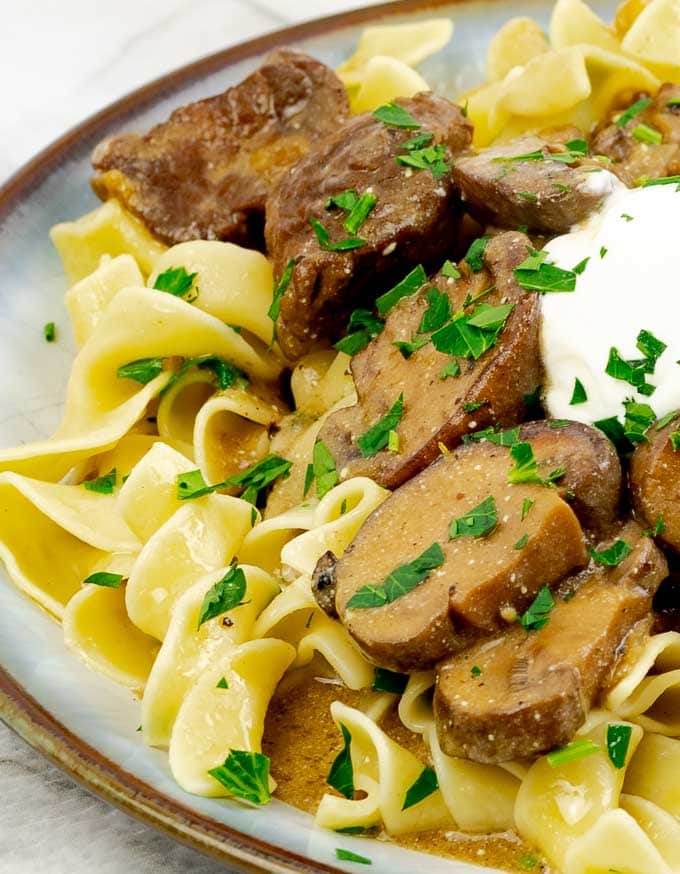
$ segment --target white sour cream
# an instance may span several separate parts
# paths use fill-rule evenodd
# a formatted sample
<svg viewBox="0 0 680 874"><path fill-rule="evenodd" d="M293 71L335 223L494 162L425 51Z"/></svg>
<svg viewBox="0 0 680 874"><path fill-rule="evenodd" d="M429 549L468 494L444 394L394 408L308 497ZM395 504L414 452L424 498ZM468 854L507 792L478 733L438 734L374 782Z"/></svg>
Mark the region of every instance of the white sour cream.
<svg viewBox="0 0 680 874"><path fill-rule="evenodd" d="M583 273L578 276L574 293L553 293L542 296L541 350L545 371L545 405L551 416L589 423L612 416L623 417L623 401L632 397L651 406L658 418L680 406L680 277L680 193L673 184L628 190L618 182L600 210L571 232L552 241L546 246L550 260L569 270L586 258L590 259ZM632 386L605 373L611 347L615 347L625 360L645 357L635 346L640 329L645 329L668 346L645 381L657 387L651 396L643 396ZM588 399L586 403L570 405L576 377L583 383ZM607 171L592 175L612 177Z"/></svg>

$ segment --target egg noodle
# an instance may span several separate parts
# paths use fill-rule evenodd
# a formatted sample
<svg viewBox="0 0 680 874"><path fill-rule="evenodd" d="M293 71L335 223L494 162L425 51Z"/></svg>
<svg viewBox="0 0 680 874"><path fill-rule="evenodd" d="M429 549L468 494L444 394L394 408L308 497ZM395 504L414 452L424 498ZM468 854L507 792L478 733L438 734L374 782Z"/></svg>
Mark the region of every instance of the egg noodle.
<svg viewBox="0 0 680 874"><path fill-rule="evenodd" d="M14 583L63 624L66 644L94 669L141 695L141 735L147 744L167 749L171 771L183 790L205 796L229 796L230 788L212 774L232 751L261 753L266 711L280 679L318 675L363 693L359 709L336 700L329 713L345 741L355 794L345 797L329 789L317 809L317 823L328 829L383 828L390 836L436 829L487 834L514 830L563 874L661 874L680 869L680 635L672 632L651 636L576 738L595 742L600 750L584 759L552 763L546 757L494 767L444 755L438 743L431 705L433 672L414 672L401 696L373 689L375 673L341 623L321 610L311 591L311 574L327 549L341 555L365 520L390 494L366 477L335 483L319 500L314 483L303 497L317 434L330 410L355 402L347 355L326 350L303 358L292 374L292 411L274 388L284 365L273 342L271 265L263 255L228 243L198 240L166 248L113 199L82 218L56 226L51 233L71 283L66 300L79 350L72 365L62 422L53 437L0 452L0 554ZM680 81L680 17L676 0L624 0L610 28L579 0L557 0L547 38L531 18L513 18L493 38L487 60L488 82L464 97L478 146L550 125L573 123L588 131L620 91L655 90L663 80ZM338 69L356 113L429 88L414 66L449 42L454 27L449 20L434 19L415 24L368 28L353 56ZM186 499L177 483L199 468L206 484L223 482L272 453L294 462L288 478L278 478L262 514L234 485ZM234 607L206 618L207 596L239 568L246 583ZM382 716L398 701L399 720L430 752L424 762L381 728ZM193 300L154 289L160 274L182 266L200 292ZM610 724L631 726L626 760L615 765L606 751ZM423 800L404 808L404 797L425 771L437 778ZM142 362L153 368L144 379L125 377L127 365ZM208 360L227 361L234 371L225 382ZM269 789L274 791L277 765L273 760ZM95 574L104 585L83 584Z"/></svg>

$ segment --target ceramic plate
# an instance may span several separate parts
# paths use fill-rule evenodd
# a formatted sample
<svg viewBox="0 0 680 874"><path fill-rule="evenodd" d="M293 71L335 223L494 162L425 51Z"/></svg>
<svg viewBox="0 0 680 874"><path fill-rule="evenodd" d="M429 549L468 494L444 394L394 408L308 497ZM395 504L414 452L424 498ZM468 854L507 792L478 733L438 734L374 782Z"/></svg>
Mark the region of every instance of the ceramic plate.
<svg viewBox="0 0 680 874"><path fill-rule="evenodd" d="M143 130L165 118L175 107L218 92L244 78L270 49L287 44L299 48L334 66L351 53L362 27L370 23L412 21L434 14L451 16L456 22L455 37L446 49L422 64L421 72L437 92L452 97L482 80L487 41L512 15L531 15L547 26L552 0L471 0L454 3L437 0L403 0L293 27L210 56L150 84L112 105L70 132L28 164L0 190L0 371L3 383L0 399L0 444L7 446L48 436L58 423L74 349L65 329L55 347L41 341L42 326L48 319L65 326L68 322L62 299L66 285L58 258L47 237L51 224L83 215L98 204L89 186L91 150L102 137L129 129ZM336 834L314 828L311 817L276 801L260 812L230 802L186 795L172 780L165 753L145 748L137 732L139 705L130 692L91 672L65 648L60 627L11 585L0 570L0 716L27 741L95 793L176 837L245 871L302 872L357 870L335 860ZM459 874L489 870L407 851L389 843L371 843L372 871L408 874L424 864L430 874ZM368 845L359 839L343 838L343 846L365 854ZM613 12L612 2L595 2L595 10L606 16Z"/></svg>

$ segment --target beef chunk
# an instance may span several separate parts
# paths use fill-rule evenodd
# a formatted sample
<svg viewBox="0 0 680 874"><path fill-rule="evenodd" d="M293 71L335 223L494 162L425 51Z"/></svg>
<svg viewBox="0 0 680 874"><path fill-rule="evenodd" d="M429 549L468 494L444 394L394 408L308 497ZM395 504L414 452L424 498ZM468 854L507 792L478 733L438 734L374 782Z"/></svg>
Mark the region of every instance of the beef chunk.
<svg viewBox="0 0 680 874"><path fill-rule="evenodd" d="M350 112L344 87L332 71L320 62L300 52L283 49L269 56L261 67L237 85L216 96L176 109L167 121L156 126L144 135L124 134L107 139L95 149L93 188L102 199L116 197L134 214L141 219L155 236L169 244L196 239L217 239L260 248L263 244L264 211L266 196L282 174L308 152L311 144L341 125Z"/></svg>
<svg viewBox="0 0 680 874"><path fill-rule="evenodd" d="M406 359L393 343L412 340L428 307L428 288L403 300L390 313L383 332L352 360L351 366L358 394L358 404L330 415L320 434L334 457L341 476L367 475L387 488L395 488L436 459L442 444L450 448L459 444L466 433L495 424L510 426L522 420L525 410L525 397L541 382L538 342L539 298L534 294L523 291L514 280L513 269L526 258L529 241L523 234L508 232L490 239L484 252L484 268L475 274L462 262L462 277L456 280L438 273L433 282L434 287L448 296L452 314L464 309L465 301L493 289L465 311L470 313L483 303L491 306L514 305L496 344L477 359L459 357L460 375L442 378L443 368L453 362L452 356L439 351L430 343ZM396 429L399 439L398 453L384 449L371 457L363 458L356 439L383 417L402 393L405 411Z"/></svg>
<svg viewBox="0 0 680 874"><path fill-rule="evenodd" d="M630 188L642 177L661 177L680 173L680 107L668 105L670 101L680 99L680 85L665 84L647 106L621 126L617 121L628 106L617 106L594 132L591 142L591 150L594 155L603 155L611 159L610 169ZM640 138L639 127L642 123L662 135L662 142L657 144ZM635 100L649 98L644 94L638 94Z"/></svg>
<svg viewBox="0 0 680 874"><path fill-rule="evenodd" d="M454 167L454 177L461 190L466 205L480 220L511 228L523 225L536 233L557 234L568 232L573 225L583 220L601 204L611 187L607 182L612 178L601 172L601 165L585 157L569 164L549 158L553 154L565 153L564 147L537 136L526 136L506 144L485 149L477 155L461 158ZM538 152L545 156L545 160L507 160Z"/></svg>
<svg viewBox="0 0 680 874"><path fill-rule="evenodd" d="M630 467L630 480L633 503L636 512L649 529L655 529L660 518L662 523L659 527L658 537L662 542L676 551L680 553L680 448L674 450L674 444L671 440L671 435L680 430L680 423L676 420L659 430L652 428L647 432L647 441L640 443L633 454Z"/></svg>
<svg viewBox="0 0 680 874"><path fill-rule="evenodd" d="M441 263L456 237L459 218L458 200L452 178L447 170L438 180L429 169L416 169L398 164L396 156L409 154L402 148L405 142L427 132L432 134L431 146L444 145L447 162L471 144L472 127L456 105L442 98L426 93L395 101L419 122L419 129L406 129L386 125L371 114L357 116L316 147L283 178L267 202L266 242L274 261L276 276L281 276L291 258L297 262L281 304L276 333L283 352L291 361L299 358L318 338L337 338L347 322L350 311L358 304L368 304L418 262L430 266ZM348 190L375 195L377 203L355 235L342 228L348 213L340 209L328 209L328 199ZM366 241L360 247L347 251L326 251L321 245L309 219L315 219L327 229L331 244L353 237Z"/></svg>
<svg viewBox="0 0 680 874"><path fill-rule="evenodd" d="M569 502L583 527L600 539L616 524L621 499L622 483L622 473L619 458L610 440L598 429L576 422L542 420L522 425L519 434L519 440L530 442L536 459L551 470L563 467L566 473L556 484L560 495Z"/></svg>
<svg viewBox="0 0 680 874"><path fill-rule="evenodd" d="M644 536L633 522L619 535L635 549L616 569L592 568L571 601L558 600L542 629L529 632L520 626L496 639L473 646L439 666L434 703L439 740L445 753L485 763L496 763L533 756L569 742L585 720L588 711L622 655L625 640L636 624L649 616L653 594L667 572L666 561L651 539Z"/></svg>
<svg viewBox="0 0 680 874"><path fill-rule="evenodd" d="M507 447L484 442L466 445L443 457L393 493L366 521L336 567L336 608L343 623L368 657L387 667L404 671L429 667L448 654L459 651L477 639L497 633L527 607L543 584L554 585L567 573L586 564L587 557L582 530L572 510L554 488L535 483L508 484L508 474L514 463ZM365 586L381 585L397 567L411 562L434 544L441 546L445 561L414 589L386 604L370 607L350 606L351 599ZM449 539L451 521L460 519L491 497L495 503L496 525L482 536L461 535L456 524L455 539Z"/></svg>

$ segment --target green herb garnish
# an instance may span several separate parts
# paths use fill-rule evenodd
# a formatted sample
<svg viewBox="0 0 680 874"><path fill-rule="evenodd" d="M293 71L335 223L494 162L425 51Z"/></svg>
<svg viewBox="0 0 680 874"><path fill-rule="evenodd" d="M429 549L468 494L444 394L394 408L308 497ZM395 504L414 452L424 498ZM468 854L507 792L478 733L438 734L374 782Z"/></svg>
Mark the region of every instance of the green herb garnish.
<svg viewBox="0 0 680 874"><path fill-rule="evenodd" d="M669 439L670 444L673 451L680 451L680 431L675 431L670 434Z"/></svg>
<svg viewBox="0 0 680 874"><path fill-rule="evenodd" d="M461 371L459 363L454 358L441 369L438 375L441 380L451 377L456 377L460 375Z"/></svg>
<svg viewBox="0 0 680 874"><path fill-rule="evenodd" d="M216 685L216 689L217 688L225 690L229 688L228 682L224 676L223 675Z"/></svg>
<svg viewBox="0 0 680 874"><path fill-rule="evenodd" d="M52 321L45 324L43 331L45 340L50 343L55 341L56 337L56 329L55 322Z"/></svg>
<svg viewBox="0 0 680 874"><path fill-rule="evenodd" d="M348 861L360 864L368 865L372 865L372 860L364 856L342 848L336 848L335 852L337 860Z"/></svg>
<svg viewBox="0 0 680 874"><path fill-rule="evenodd" d="M194 499L230 486L243 488L242 499L254 504L257 499L259 492L279 478L288 476L293 463L271 453L266 458L238 474L232 476L223 482L212 485L207 485L199 469L178 475L177 480L177 496L179 500Z"/></svg>
<svg viewBox="0 0 680 874"><path fill-rule="evenodd" d="M381 316L385 316L402 298L413 294L419 290L427 281L427 276L422 265L418 265L402 280L390 290L377 298L376 305L378 312Z"/></svg>
<svg viewBox="0 0 680 874"><path fill-rule="evenodd" d="M372 687L373 691L392 693L398 695L402 695L406 688L409 679L408 675L381 668L375 668L374 673L374 679Z"/></svg>
<svg viewBox="0 0 680 874"><path fill-rule="evenodd" d="M448 295L439 291L436 287L432 287L427 293L426 297L428 306L423 315L418 330L418 334L431 333L441 328L448 322L451 317L451 304Z"/></svg>
<svg viewBox="0 0 680 874"><path fill-rule="evenodd" d="M521 511L521 521L524 521L528 513L534 505L535 501L529 498L524 498L523 501Z"/></svg>
<svg viewBox="0 0 680 874"><path fill-rule="evenodd" d="M283 273L279 280L274 283L272 302L269 308L268 313L269 318L275 323L279 316L280 312L281 300L285 293L291 280L296 262L293 257L287 263Z"/></svg>
<svg viewBox="0 0 680 874"><path fill-rule="evenodd" d="M516 550L521 550L527 545L528 541L528 534L525 533L514 545L513 548Z"/></svg>
<svg viewBox="0 0 680 874"><path fill-rule="evenodd" d="M321 499L339 482L339 478L334 459L325 443L321 440L317 440L314 446L311 466L311 480L308 485L307 480L305 483L305 494L308 492L311 485L311 481L316 480L316 489L318 498Z"/></svg>
<svg viewBox="0 0 680 874"><path fill-rule="evenodd" d="M538 463L535 458L531 444L527 442L517 442L511 446L510 454L515 463L508 474L508 482L512 484L523 483L534 483L547 486L553 485L555 481L565 474L565 469L562 467L554 469L546 478L540 476L538 470Z"/></svg>
<svg viewBox="0 0 680 874"><path fill-rule="evenodd" d="M486 536L494 530L497 524L497 511L494 497L490 495L477 506L459 518L451 520L449 528L449 541L461 536L480 537Z"/></svg>
<svg viewBox="0 0 680 874"><path fill-rule="evenodd" d="M608 567L616 567L634 550L623 540L617 539L611 546L603 550L597 550L590 547L590 554L592 558L597 564Z"/></svg>
<svg viewBox="0 0 680 874"><path fill-rule="evenodd" d="M401 809L405 810L417 804L438 790L439 786L436 774L433 768L429 766L425 766L422 772L406 792Z"/></svg>
<svg viewBox="0 0 680 874"><path fill-rule="evenodd" d="M455 263L447 259L442 266L440 271L442 275L448 278L458 279L461 277L461 273Z"/></svg>
<svg viewBox="0 0 680 874"><path fill-rule="evenodd" d="M557 293L574 292L576 284L576 272L572 270L565 270L552 263L547 262L547 253L529 248L529 256L512 272L518 284L526 290L542 293Z"/></svg>
<svg viewBox="0 0 680 874"><path fill-rule="evenodd" d="M207 772L226 788L235 797L259 806L266 804L271 800L269 789L269 775L270 759L266 755L251 751L231 750L224 763L216 768L211 769Z"/></svg>
<svg viewBox="0 0 680 874"><path fill-rule="evenodd" d="M223 614L242 604L247 585L244 571L234 561L224 577L215 583L207 592L204 597L199 613L198 624L198 629L207 621Z"/></svg>
<svg viewBox="0 0 680 874"><path fill-rule="evenodd" d="M632 733L632 726L626 724L616 723L609 723L607 729L606 741L608 756L615 768L620 769L624 767Z"/></svg>
<svg viewBox="0 0 680 874"><path fill-rule="evenodd" d="M88 490L94 492L108 495L112 494L117 483L117 472L115 467L111 471L93 480L89 480L83 481L82 485Z"/></svg>
<svg viewBox="0 0 680 874"><path fill-rule="evenodd" d="M480 272L483 268L484 264L483 259L485 250L491 236L482 236L473 241L468 249L464 259L474 273Z"/></svg>
<svg viewBox="0 0 680 874"><path fill-rule="evenodd" d="M588 400L586 391L581 381L577 378L575 378L574 386L570 402L570 405L578 405L584 403Z"/></svg>
<svg viewBox="0 0 680 874"><path fill-rule="evenodd" d="M163 359L159 357L155 358L138 359L121 366L117 370L117 378L125 378L130 379L145 385L149 383L161 373L163 369Z"/></svg>
<svg viewBox="0 0 680 874"><path fill-rule="evenodd" d="M549 621L549 614L555 606L555 602L551 593L548 587L544 585L539 591L536 597L525 613L519 619L520 623L526 631L537 631L544 627Z"/></svg>
<svg viewBox="0 0 680 874"><path fill-rule="evenodd" d="M333 788L346 798L351 799L354 794L354 785L353 768L350 751L351 749L351 734L344 724L339 725L343 738L343 748L332 763L329 773L326 779L327 784Z"/></svg>
<svg viewBox="0 0 680 874"><path fill-rule="evenodd" d="M406 155L397 155L396 159L397 163L417 170L429 170L437 181L440 179L450 170L450 165L446 161L446 146L443 144L431 145L424 148L410 150Z"/></svg>
<svg viewBox="0 0 680 874"><path fill-rule="evenodd" d="M634 103L618 117L615 123L618 127L623 127L637 115L646 109L652 102L652 98L642 98Z"/></svg>
<svg viewBox="0 0 680 874"><path fill-rule="evenodd" d="M663 136L661 132L655 128L644 123L639 123L632 131L632 136L640 142L651 144L661 144L663 140Z"/></svg>
<svg viewBox="0 0 680 874"><path fill-rule="evenodd" d="M87 577L83 582L83 584L92 584L109 588L120 588L122 585L124 577L120 574L105 572L96 572Z"/></svg>
<svg viewBox="0 0 680 874"><path fill-rule="evenodd" d="M512 304L494 307L481 302L468 315L461 312L455 314L452 321L432 334L431 340L437 351L456 357L478 359L487 351L495 345L513 308Z"/></svg>
<svg viewBox="0 0 680 874"><path fill-rule="evenodd" d="M183 298L189 303L195 301L198 296L198 289L193 288L198 273L188 273L184 267L182 266L175 268L169 268L157 276L154 282L154 289L165 292L177 297Z"/></svg>
<svg viewBox="0 0 680 874"><path fill-rule="evenodd" d="M351 356L355 355L369 344L371 340L380 334L384 328L384 322L369 311L364 309L357 309L351 313L347 328L347 335L334 345L335 349Z"/></svg>
<svg viewBox="0 0 680 874"><path fill-rule="evenodd" d="M470 673L473 678L479 677L482 673L482 669L478 666L474 665L471 669Z"/></svg>
<svg viewBox="0 0 680 874"><path fill-rule="evenodd" d="M329 196L325 204L325 208L329 210L337 208L350 213L356 205L359 199L358 192L353 189L349 189L336 195Z"/></svg>
<svg viewBox="0 0 680 874"><path fill-rule="evenodd" d="M600 747L589 739L579 739L572 742L563 747L553 751L547 754L546 758L551 767L558 767L600 752Z"/></svg>
<svg viewBox="0 0 680 874"><path fill-rule="evenodd" d="M486 440L497 445L506 446L512 446L519 442L520 429L519 426L512 429L502 430L498 430L498 427L491 426L489 427L463 436L463 442L464 444Z"/></svg>
<svg viewBox="0 0 680 874"><path fill-rule="evenodd" d="M396 429L404 414L404 399L402 393L387 413L374 425L357 439L357 445L363 458L372 457L387 446L389 438L389 432Z"/></svg>
<svg viewBox="0 0 680 874"><path fill-rule="evenodd" d="M365 245L366 241L356 237L349 238L332 243L328 231L320 221L314 217L310 217L309 221L314 231L321 249L325 251L336 252L353 250Z"/></svg>
<svg viewBox="0 0 680 874"><path fill-rule="evenodd" d="M392 571L386 578L383 583L365 585L358 589L346 604L346 609L362 609L380 607L395 601L412 591L429 577L431 571L444 563L445 557L441 545L434 543L413 561L399 566Z"/></svg>
<svg viewBox="0 0 680 874"><path fill-rule="evenodd" d="M356 235L372 210L374 209L378 199L376 195L365 192L359 198L349 213L343 224L343 229L349 234Z"/></svg>
<svg viewBox="0 0 680 874"><path fill-rule="evenodd" d="M422 125L406 110L393 101L376 109L372 114L376 118L384 124L388 126L406 129L419 129Z"/></svg>

